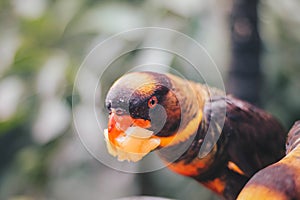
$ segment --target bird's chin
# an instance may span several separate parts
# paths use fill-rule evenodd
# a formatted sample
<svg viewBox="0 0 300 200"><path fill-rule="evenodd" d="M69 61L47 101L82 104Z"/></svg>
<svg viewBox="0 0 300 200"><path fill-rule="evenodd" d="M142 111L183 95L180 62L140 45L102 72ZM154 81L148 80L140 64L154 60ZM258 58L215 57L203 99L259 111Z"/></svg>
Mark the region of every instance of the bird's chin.
<svg viewBox="0 0 300 200"><path fill-rule="evenodd" d="M114 138L114 141L110 141L109 134L110 134L107 129L104 130L104 134L107 148L109 153L113 156L117 157L120 162L125 160L129 161L136 162L140 160L145 156L155 149L160 145L160 139L154 136L152 132L146 129L138 127L129 127L123 134L119 134L118 137Z"/></svg>

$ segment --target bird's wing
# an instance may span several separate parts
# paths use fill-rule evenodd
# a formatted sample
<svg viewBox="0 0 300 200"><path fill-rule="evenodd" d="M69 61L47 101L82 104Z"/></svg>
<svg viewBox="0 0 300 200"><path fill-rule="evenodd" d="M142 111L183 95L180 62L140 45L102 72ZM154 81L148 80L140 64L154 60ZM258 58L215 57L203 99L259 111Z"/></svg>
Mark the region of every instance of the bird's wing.
<svg viewBox="0 0 300 200"><path fill-rule="evenodd" d="M224 98L213 98L205 107L210 109L210 112L205 111L206 115L214 115L218 117L218 111L223 110L222 106L226 106L226 114L225 121L220 138L217 144L221 147L220 149L226 152L219 152L219 155L228 156L228 160L233 166L237 166L236 170L241 170L242 173L249 177L250 177L260 169L268 165L277 161L284 156L286 133L278 121L268 113L246 102L237 99L231 96L228 96ZM220 102L225 100L225 104Z"/></svg>

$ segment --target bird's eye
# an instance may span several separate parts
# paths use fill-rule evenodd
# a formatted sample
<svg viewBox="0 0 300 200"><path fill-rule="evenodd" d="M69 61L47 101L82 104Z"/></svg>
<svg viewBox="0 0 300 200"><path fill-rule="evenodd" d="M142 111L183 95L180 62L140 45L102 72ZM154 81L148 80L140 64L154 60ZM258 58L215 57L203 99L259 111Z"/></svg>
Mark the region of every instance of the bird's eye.
<svg viewBox="0 0 300 200"><path fill-rule="evenodd" d="M149 108L153 108L157 105L158 101L157 97L155 96L154 96L150 98L148 102L148 106Z"/></svg>
<svg viewBox="0 0 300 200"><path fill-rule="evenodd" d="M116 108L118 109L115 109L116 114L119 115L119 116L124 115L125 112L126 111L121 108Z"/></svg>

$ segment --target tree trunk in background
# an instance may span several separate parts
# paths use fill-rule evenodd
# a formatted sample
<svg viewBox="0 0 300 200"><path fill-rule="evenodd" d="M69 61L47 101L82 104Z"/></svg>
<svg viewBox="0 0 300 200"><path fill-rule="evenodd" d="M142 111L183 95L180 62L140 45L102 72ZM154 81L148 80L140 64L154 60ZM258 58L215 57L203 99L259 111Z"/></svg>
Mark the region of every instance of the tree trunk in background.
<svg viewBox="0 0 300 200"><path fill-rule="evenodd" d="M228 80L227 91L237 97L245 100L255 104L259 104L259 98L261 83L260 56L261 45L261 41L258 32L258 19L257 12L258 0L233 0L233 4L232 13L230 18L231 34L231 46L232 50L231 63Z"/></svg>

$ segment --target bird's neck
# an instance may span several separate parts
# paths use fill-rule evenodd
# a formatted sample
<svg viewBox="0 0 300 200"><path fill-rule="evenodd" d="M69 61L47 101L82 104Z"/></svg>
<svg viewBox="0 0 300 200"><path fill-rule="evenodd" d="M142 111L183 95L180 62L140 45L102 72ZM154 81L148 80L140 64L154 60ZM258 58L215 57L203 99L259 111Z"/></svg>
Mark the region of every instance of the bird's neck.
<svg viewBox="0 0 300 200"><path fill-rule="evenodd" d="M172 101L170 99L175 98L179 105L180 111L175 113L172 113L174 109L171 106L173 105L165 105L169 108L167 109L170 113L170 117L173 114L177 117L180 115L179 120L178 128L169 133L169 129L167 129L167 136L160 137L161 143L159 148L174 146L178 147L183 145L181 143L187 144L189 139L194 137L196 134L200 124L203 117L203 108L204 104L203 97L206 96L206 92L204 90L200 92L196 86L195 88L195 83L185 80L179 78L172 75L168 75L173 77L170 79L172 87L166 97L168 101ZM174 120L172 117L168 120ZM173 127L170 128L173 129Z"/></svg>
<svg viewBox="0 0 300 200"><path fill-rule="evenodd" d="M163 160L168 163L173 162L169 167L174 171L180 174L191 176L198 173L199 169L203 169L208 167L216 149L210 149L206 156L202 158L199 157L199 153L206 135L209 124L209 122L204 113L204 106L206 102L210 100L210 94L209 89L204 85L189 81L184 80L177 77L173 77L169 80L172 80L173 91L179 100L181 108L181 124L179 129L176 133L168 137L161 137L161 149L159 153ZM189 162L197 162L197 165L189 164ZM186 97L188 93L190 97ZM188 166L190 170L186 170Z"/></svg>
<svg viewBox="0 0 300 200"><path fill-rule="evenodd" d="M200 121L201 122L197 124L197 128L188 134L186 134L186 138L183 139L177 143L173 145L169 145L164 148L162 148L159 152L160 157L167 163L169 168L173 171L182 175L189 176L195 176L199 175L202 171L203 173L209 169L213 162L216 151L217 145L204 157L200 157L199 153L203 143L205 137L207 132L208 126L207 120L202 116Z"/></svg>

